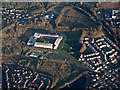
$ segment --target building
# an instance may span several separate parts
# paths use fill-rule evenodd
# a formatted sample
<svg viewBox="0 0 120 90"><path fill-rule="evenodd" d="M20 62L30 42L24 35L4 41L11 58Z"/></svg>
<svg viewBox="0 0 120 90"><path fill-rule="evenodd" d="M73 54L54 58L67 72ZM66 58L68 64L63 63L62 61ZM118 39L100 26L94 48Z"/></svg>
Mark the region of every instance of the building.
<svg viewBox="0 0 120 90"><path fill-rule="evenodd" d="M104 38L103 38L96 40L97 43L101 41L104 41Z"/></svg>
<svg viewBox="0 0 120 90"><path fill-rule="evenodd" d="M28 45L34 45L34 44L37 39L38 38L36 38L33 36L31 36L28 41L27 44Z"/></svg>
<svg viewBox="0 0 120 90"><path fill-rule="evenodd" d="M61 36L57 38L54 44L55 45L54 48L55 49L59 48L58 47L58 46L63 38L62 36Z"/></svg>
<svg viewBox="0 0 120 90"><path fill-rule="evenodd" d="M53 48L53 44L47 43L35 42L34 47L39 47L52 49Z"/></svg>
<svg viewBox="0 0 120 90"><path fill-rule="evenodd" d="M114 10L112 10L112 15L117 14L120 12L120 10L118 9Z"/></svg>
<svg viewBox="0 0 120 90"><path fill-rule="evenodd" d="M40 38L41 34L40 33L36 33L35 32L34 37L39 38Z"/></svg>
<svg viewBox="0 0 120 90"><path fill-rule="evenodd" d="M113 52L114 51L116 50L114 49L111 50L106 52L106 54L109 54Z"/></svg>
<svg viewBox="0 0 120 90"><path fill-rule="evenodd" d="M35 51L31 51L30 55L27 56L38 58L42 53L42 52Z"/></svg>
<svg viewBox="0 0 120 90"><path fill-rule="evenodd" d="M57 49L60 43L63 38L64 37L57 35L47 34L37 33L38 32L34 33L34 35L30 37L27 43L27 45L33 45L35 47L39 47L53 49ZM35 41L39 39L37 38L45 38L43 37L51 39L50 38L54 39L53 38L55 39L54 43L45 43L38 41L40 42L37 42Z"/></svg>

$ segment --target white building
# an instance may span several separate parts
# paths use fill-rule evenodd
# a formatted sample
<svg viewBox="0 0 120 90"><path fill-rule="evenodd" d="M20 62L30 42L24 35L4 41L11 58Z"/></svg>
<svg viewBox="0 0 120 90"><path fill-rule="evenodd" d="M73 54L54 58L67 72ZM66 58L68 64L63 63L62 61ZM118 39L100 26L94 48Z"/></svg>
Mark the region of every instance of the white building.
<svg viewBox="0 0 120 90"><path fill-rule="evenodd" d="M34 45L34 44L37 39L38 38L36 38L33 36L31 36L28 41L27 44L28 45Z"/></svg>
<svg viewBox="0 0 120 90"><path fill-rule="evenodd" d="M114 63L118 60L116 59L115 59L110 62L113 63Z"/></svg>
<svg viewBox="0 0 120 90"><path fill-rule="evenodd" d="M85 40L89 40L89 38L85 37L84 41Z"/></svg>
<svg viewBox="0 0 120 90"><path fill-rule="evenodd" d="M63 36L62 38L61 36L57 38L54 44L55 44L54 49L57 49L58 47L58 46L63 38Z"/></svg>
<svg viewBox="0 0 120 90"><path fill-rule="evenodd" d="M41 54L43 52L34 51L33 50L29 56L32 57L38 58Z"/></svg>
<svg viewBox="0 0 120 90"><path fill-rule="evenodd" d="M46 15L46 18L49 18L49 15Z"/></svg>
<svg viewBox="0 0 120 90"><path fill-rule="evenodd" d="M36 47L47 48L52 49L53 48L53 44L46 43L36 42L35 41L34 47Z"/></svg>
<svg viewBox="0 0 120 90"><path fill-rule="evenodd" d="M113 19L117 18L117 16L112 16Z"/></svg>
<svg viewBox="0 0 120 90"><path fill-rule="evenodd" d="M97 42L104 41L104 38L102 38L97 40L95 41Z"/></svg>
<svg viewBox="0 0 120 90"><path fill-rule="evenodd" d="M40 33L36 33L35 32L34 37L39 38L40 38L41 34Z"/></svg>
<svg viewBox="0 0 120 90"><path fill-rule="evenodd" d="M120 12L120 10L112 10L112 14L116 14Z"/></svg>

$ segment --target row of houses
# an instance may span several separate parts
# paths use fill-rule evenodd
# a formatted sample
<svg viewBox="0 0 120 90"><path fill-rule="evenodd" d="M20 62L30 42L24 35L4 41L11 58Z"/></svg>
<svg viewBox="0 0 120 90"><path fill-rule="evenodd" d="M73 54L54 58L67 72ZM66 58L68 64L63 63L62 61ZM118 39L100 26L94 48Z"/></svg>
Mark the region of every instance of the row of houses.
<svg viewBox="0 0 120 90"><path fill-rule="evenodd" d="M88 45L87 46L91 48L93 52L97 53L97 50L92 46L88 43Z"/></svg>
<svg viewBox="0 0 120 90"><path fill-rule="evenodd" d="M84 56L84 57L88 57L95 56L100 54L98 51L97 53L93 53L85 55Z"/></svg>

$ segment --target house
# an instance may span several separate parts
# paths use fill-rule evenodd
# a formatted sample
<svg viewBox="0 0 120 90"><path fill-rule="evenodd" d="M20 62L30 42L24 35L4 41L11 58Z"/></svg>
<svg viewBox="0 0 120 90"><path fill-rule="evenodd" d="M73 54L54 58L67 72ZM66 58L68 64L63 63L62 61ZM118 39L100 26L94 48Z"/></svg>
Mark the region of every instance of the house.
<svg viewBox="0 0 120 90"><path fill-rule="evenodd" d="M79 61L84 61L86 59L82 58L79 58L78 62Z"/></svg>
<svg viewBox="0 0 120 90"><path fill-rule="evenodd" d="M94 43L94 37L92 40L92 43Z"/></svg>
<svg viewBox="0 0 120 90"><path fill-rule="evenodd" d="M95 71L96 72L98 72L100 68L98 66Z"/></svg>
<svg viewBox="0 0 120 90"><path fill-rule="evenodd" d="M96 53L95 54L95 55L99 55L101 53L98 52Z"/></svg>
<svg viewBox="0 0 120 90"><path fill-rule="evenodd" d="M85 37L84 40L89 40L89 38L87 37Z"/></svg>
<svg viewBox="0 0 120 90"><path fill-rule="evenodd" d="M94 83L96 80L97 79L93 79Z"/></svg>
<svg viewBox="0 0 120 90"><path fill-rule="evenodd" d="M52 19L54 16L54 14L52 14L50 18Z"/></svg>
<svg viewBox="0 0 120 90"><path fill-rule="evenodd" d="M114 63L118 60L116 59L115 59L110 62L113 63Z"/></svg>
<svg viewBox="0 0 120 90"><path fill-rule="evenodd" d="M100 48L101 49L104 47L106 47L106 45L101 45Z"/></svg>
<svg viewBox="0 0 120 90"><path fill-rule="evenodd" d="M117 55L118 52L117 51L108 57L112 58L116 55Z"/></svg>
<svg viewBox="0 0 120 90"><path fill-rule="evenodd" d="M116 50L114 49L110 50L112 51L107 51L106 54L109 54L113 52L114 51Z"/></svg>
<svg viewBox="0 0 120 90"><path fill-rule="evenodd" d="M9 13L12 15L14 15L14 13Z"/></svg>
<svg viewBox="0 0 120 90"><path fill-rule="evenodd" d="M109 64L109 62L106 62L106 64Z"/></svg>
<svg viewBox="0 0 120 90"><path fill-rule="evenodd" d="M115 19L117 18L117 16L113 16L112 14L112 18Z"/></svg>
<svg viewBox="0 0 120 90"><path fill-rule="evenodd" d="M107 61L107 57L105 53L104 55L105 61Z"/></svg>
<svg viewBox="0 0 120 90"><path fill-rule="evenodd" d="M10 10L10 12L13 12L13 10Z"/></svg>
<svg viewBox="0 0 120 90"><path fill-rule="evenodd" d="M120 12L120 10L118 9L114 10L112 10L112 15L117 14Z"/></svg>
<svg viewBox="0 0 120 90"><path fill-rule="evenodd" d="M101 65L102 62L101 59L98 59L98 61Z"/></svg>
<svg viewBox="0 0 120 90"><path fill-rule="evenodd" d="M113 81L116 79L116 78L115 77L110 80Z"/></svg>
<svg viewBox="0 0 120 90"><path fill-rule="evenodd" d="M83 58L83 54L82 55L81 53L80 58Z"/></svg>
<svg viewBox="0 0 120 90"><path fill-rule="evenodd" d="M90 42L86 41L83 43L87 44Z"/></svg>
<svg viewBox="0 0 120 90"><path fill-rule="evenodd" d="M104 43L100 42L96 44L101 45Z"/></svg>
<svg viewBox="0 0 120 90"><path fill-rule="evenodd" d="M26 14L26 16L29 16L29 14Z"/></svg>

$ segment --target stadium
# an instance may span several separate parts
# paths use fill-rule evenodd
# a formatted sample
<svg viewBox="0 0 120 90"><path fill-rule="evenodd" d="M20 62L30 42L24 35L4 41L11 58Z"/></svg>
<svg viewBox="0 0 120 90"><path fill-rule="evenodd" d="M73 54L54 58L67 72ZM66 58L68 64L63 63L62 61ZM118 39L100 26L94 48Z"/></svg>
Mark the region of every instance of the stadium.
<svg viewBox="0 0 120 90"><path fill-rule="evenodd" d="M63 38L64 37L57 35L47 34L37 33L38 32L34 33L34 35L30 37L27 43L27 45L31 45L35 47L47 48L52 49L57 49L60 43Z"/></svg>

